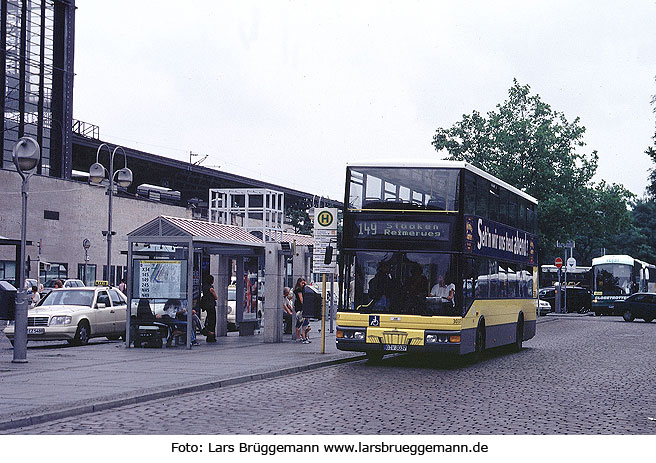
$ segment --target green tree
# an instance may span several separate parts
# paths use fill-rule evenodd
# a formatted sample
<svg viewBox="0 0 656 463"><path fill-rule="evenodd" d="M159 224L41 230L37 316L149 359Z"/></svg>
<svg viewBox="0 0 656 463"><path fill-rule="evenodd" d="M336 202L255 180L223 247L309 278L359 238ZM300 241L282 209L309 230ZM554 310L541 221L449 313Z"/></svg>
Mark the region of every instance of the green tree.
<svg viewBox="0 0 656 463"><path fill-rule="evenodd" d="M529 85L521 85L514 79L508 99L484 116L475 110L449 128L437 128L431 143L437 151L447 150L449 159L466 161L519 188L538 199L539 253L541 262L548 262L561 253L555 246L557 240L576 239L580 263L588 263L596 247L611 236L624 230L630 224L626 201L632 195L620 185L593 184L592 180L597 168L598 156L596 151L583 153L585 128L577 117L570 123L563 113L554 110L537 95L531 94ZM609 207L613 213L596 213L603 207Z"/></svg>
<svg viewBox="0 0 656 463"><path fill-rule="evenodd" d="M649 183L647 187L647 192L648 196L650 196L652 200L656 200L656 168L652 168L648 177ZM656 129L654 135L652 138L654 142L653 146L649 146L645 152L651 159L656 164ZM653 95L651 101L654 113L656 113L656 95Z"/></svg>
<svg viewBox="0 0 656 463"><path fill-rule="evenodd" d="M633 202L633 206L631 212L631 224L627 230L611 239L607 248L610 252L620 254L627 254L650 263L656 263L656 249L653 243L656 243L656 201L649 198L644 198Z"/></svg>
<svg viewBox="0 0 656 463"><path fill-rule="evenodd" d="M310 219L308 211L309 207L309 203L302 200L286 206L285 212L286 222L292 225L295 233L302 234L312 234L313 230L313 224Z"/></svg>

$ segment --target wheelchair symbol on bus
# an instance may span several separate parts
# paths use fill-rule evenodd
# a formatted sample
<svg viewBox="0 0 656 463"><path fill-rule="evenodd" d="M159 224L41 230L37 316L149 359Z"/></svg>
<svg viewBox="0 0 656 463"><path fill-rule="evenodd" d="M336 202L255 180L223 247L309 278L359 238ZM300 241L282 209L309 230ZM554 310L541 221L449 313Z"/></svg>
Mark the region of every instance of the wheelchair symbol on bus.
<svg viewBox="0 0 656 463"><path fill-rule="evenodd" d="M380 326L380 317L376 315L370 315L369 318L369 326L373 326L376 327Z"/></svg>

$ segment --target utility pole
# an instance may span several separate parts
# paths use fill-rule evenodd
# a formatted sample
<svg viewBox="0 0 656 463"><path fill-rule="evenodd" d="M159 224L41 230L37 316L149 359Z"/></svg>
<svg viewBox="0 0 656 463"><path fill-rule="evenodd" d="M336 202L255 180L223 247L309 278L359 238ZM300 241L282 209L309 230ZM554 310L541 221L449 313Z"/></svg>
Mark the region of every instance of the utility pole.
<svg viewBox="0 0 656 463"><path fill-rule="evenodd" d="M565 249L565 257L564 261L567 262L571 258L573 258L573 250L575 247L575 241L569 240L565 243L560 243L558 240L556 247ZM564 284L565 288L563 309L564 313L567 313L567 269L569 266L568 264L565 268L564 277ZM560 284L559 286L559 292L560 290Z"/></svg>

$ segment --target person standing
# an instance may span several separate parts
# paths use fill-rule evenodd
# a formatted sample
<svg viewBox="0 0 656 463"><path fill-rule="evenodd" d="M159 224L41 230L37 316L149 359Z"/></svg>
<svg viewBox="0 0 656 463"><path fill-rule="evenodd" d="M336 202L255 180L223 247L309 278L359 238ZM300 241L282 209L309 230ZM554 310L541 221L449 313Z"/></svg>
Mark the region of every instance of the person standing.
<svg viewBox="0 0 656 463"><path fill-rule="evenodd" d="M207 312L205 323L204 332L206 336L206 342L211 343L216 342L215 332L216 328L216 302L218 298L213 286L214 279L212 275L207 275L204 281L202 290L201 309Z"/></svg>
<svg viewBox="0 0 656 463"><path fill-rule="evenodd" d="M307 337L307 333L309 330L309 320L303 317L303 294L306 283L305 279L299 277L293 291L295 297L294 304L294 310L296 313L297 318L296 329L296 340L299 342L308 343L310 342Z"/></svg>
<svg viewBox="0 0 656 463"><path fill-rule="evenodd" d="M32 298L31 307L35 307L37 305L41 298L36 285L32 286Z"/></svg>
<svg viewBox="0 0 656 463"><path fill-rule="evenodd" d="M119 282L118 288L121 293L126 294L126 284L125 279L121 279L120 284Z"/></svg>
<svg viewBox="0 0 656 463"><path fill-rule="evenodd" d="M293 311L294 311L292 302L293 294L289 287L283 287L283 311L284 309L283 318L283 330L284 334L292 334L291 326L292 328Z"/></svg>

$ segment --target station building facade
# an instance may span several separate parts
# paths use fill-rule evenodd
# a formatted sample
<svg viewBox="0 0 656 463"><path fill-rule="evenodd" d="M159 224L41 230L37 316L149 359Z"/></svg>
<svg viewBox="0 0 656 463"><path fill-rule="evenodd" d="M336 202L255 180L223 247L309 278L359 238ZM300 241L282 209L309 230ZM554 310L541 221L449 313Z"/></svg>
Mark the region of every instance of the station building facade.
<svg viewBox="0 0 656 463"><path fill-rule="evenodd" d="M0 79L3 89L0 101L3 117L3 135L0 139L2 155L0 167L0 236L18 240L21 230L21 179L12 163L12 150L17 140L24 136L33 137L42 148L42 158L34 176L30 177L27 220L27 238L32 244L27 247L28 277L44 281L50 278L79 278L88 281L103 280L116 284L126 272L127 234L142 224L160 216L205 219L207 215L209 189L214 188L264 188L283 192L286 207L309 208L313 206L339 207L340 203L286 187L125 147L114 159L115 168L123 167L125 158L134 175L132 184L126 188L115 186L112 213L113 230L112 269L106 269L106 239L102 233L107 227L108 204L107 183L95 185L88 181L88 171L103 143L98 126L73 119L75 0L0 0ZM0 279L16 279L16 256L13 247L0 247ZM99 161L109 168L108 150L102 148ZM86 262L82 243L85 238L91 242ZM303 275L309 268L308 260L304 268L294 269L294 274Z"/></svg>

